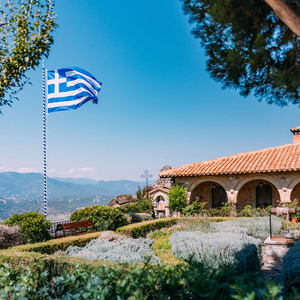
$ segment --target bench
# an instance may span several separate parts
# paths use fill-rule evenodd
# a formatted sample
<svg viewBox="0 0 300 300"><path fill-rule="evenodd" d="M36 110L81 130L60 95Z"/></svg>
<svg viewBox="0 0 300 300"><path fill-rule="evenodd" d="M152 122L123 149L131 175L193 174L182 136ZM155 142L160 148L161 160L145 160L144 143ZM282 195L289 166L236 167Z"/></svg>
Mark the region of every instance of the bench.
<svg viewBox="0 0 300 300"><path fill-rule="evenodd" d="M51 231L52 234L54 234L54 238L64 237L68 236L79 235L83 234L88 233L96 232L99 228L104 229L104 225L96 226L95 226L92 220L82 220L84 221L72 222L58 224L55 230ZM92 228L90 229L88 231L88 228ZM85 230L81 230L84 229L85 227Z"/></svg>

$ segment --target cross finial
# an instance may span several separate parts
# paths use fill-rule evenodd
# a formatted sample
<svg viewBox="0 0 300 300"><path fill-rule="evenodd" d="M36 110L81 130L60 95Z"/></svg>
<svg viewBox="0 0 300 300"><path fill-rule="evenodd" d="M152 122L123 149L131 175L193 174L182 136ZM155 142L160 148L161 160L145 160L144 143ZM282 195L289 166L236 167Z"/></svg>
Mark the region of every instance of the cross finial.
<svg viewBox="0 0 300 300"><path fill-rule="evenodd" d="M145 170L143 175L139 176L142 178L145 178L146 180L146 186L148 186L148 178L152 178L153 175L151 174L149 174L148 170Z"/></svg>

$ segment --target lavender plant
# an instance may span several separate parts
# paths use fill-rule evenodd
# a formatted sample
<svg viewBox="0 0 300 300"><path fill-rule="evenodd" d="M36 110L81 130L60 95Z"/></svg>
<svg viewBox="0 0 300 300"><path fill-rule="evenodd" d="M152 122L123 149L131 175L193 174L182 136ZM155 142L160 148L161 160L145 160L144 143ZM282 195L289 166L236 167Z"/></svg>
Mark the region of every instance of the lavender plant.
<svg viewBox="0 0 300 300"><path fill-rule="evenodd" d="M82 257L91 260L98 259L102 259L117 263L120 262L129 264L135 262L144 262L148 260L153 264L160 262L160 259L155 256L152 251L152 246L154 241L148 239L140 238L136 239L130 238L126 238L122 239L118 239L117 241L109 242L111 241L97 239L93 240L84 247L70 246L66 251L67 256Z"/></svg>
<svg viewBox="0 0 300 300"><path fill-rule="evenodd" d="M228 221L220 223L214 223L213 226L218 232L220 229L224 230L235 231L234 227L244 228L247 232L247 234L259 239L264 240L269 236L270 232L269 221L269 217L255 217L251 218L241 218ZM272 216L272 234L279 234L283 228L284 224L283 220L275 216Z"/></svg>
<svg viewBox="0 0 300 300"><path fill-rule="evenodd" d="M242 273L246 272L255 271L260 268L261 252L261 241L269 236L269 217L258 217L249 219L236 219L218 223L216 222L209 222L207 219L191 220L182 224L185 232L175 232L171 235L170 242L173 254L179 258L188 261L200 263L207 269L216 270L220 269L225 266L233 266L238 273ZM272 217L272 233L279 234L283 227L283 221L277 217Z"/></svg>
<svg viewBox="0 0 300 300"><path fill-rule="evenodd" d="M203 265L205 269L217 272L219 270L225 267L234 267L237 273L241 273L253 271L257 271L260 267L261 247L261 240L248 236L246 230L242 228L235 227L235 231L227 230L220 230L219 232L207 233L202 234L200 231L190 232L175 232L171 235L169 243L172 245L172 253L182 260L189 261L193 263L199 263Z"/></svg>
<svg viewBox="0 0 300 300"><path fill-rule="evenodd" d="M183 229L187 231L199 231L202 233L217 232L221 230L225 231L236 232L236 227L245 229L245 231L248 235L265 240L269 236L270 232L269 221L269 217L240 218L222 222L211 222L208 218L202 217L204 218L188 218L183 220L179 222ZM272 234L279 234L283 228L284 222L279 218L275 216L272 216Z"/></svg>

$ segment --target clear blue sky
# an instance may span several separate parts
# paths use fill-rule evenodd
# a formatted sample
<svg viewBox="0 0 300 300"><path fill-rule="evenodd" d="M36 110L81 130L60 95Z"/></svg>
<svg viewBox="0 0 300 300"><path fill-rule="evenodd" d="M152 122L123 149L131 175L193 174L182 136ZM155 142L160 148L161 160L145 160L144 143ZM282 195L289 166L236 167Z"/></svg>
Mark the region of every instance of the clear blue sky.
<svg viewBox="0 0 300 300"><path fill-rule="evenodd" d="M87 103L77 110L52 113L48 116L47 139L48 161L48 175L63 177L86 177L101 180L115 180L119 179L140 180L140 176L146 168L156 177L161 167L168 164L173 167L233 154L285 144L292 142L290 128L300 125L298 105L284 108L257 102L253 97L243 98L235 90L222 90L221 85L213 81L205 70L205 58L198 41L191 34L192 27L183 13L180 1L168 0L161 1L119 0L114 1L96 0L83 1L77 0L56 1L57 22L59 26L54 36L55 42L49 57L44 63L48 70L76 66L87 70L103 83L98 105ZM16 171L20 172L35 171L42 172L43 161L42 150L42 103L41 68L28 72L33 85L27 85L19 95L20 101L14 102L12 108L4 106L0 120L0 171Z"/></svg>

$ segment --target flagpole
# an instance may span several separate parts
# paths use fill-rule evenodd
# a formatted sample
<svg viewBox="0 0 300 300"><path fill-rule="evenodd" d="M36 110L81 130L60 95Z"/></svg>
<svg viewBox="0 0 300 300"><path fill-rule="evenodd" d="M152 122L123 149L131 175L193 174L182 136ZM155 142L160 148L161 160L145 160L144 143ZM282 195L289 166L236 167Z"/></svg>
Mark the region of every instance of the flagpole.
<svg viewBox="0 0 300 300"><path fill-rule="evenodd" d="M43 163L44 187L44 216L47 217L47 171L46 152L46 106L45 87L45 74L44 61L43 59L42 66L42 79L43 99Z"/></svg>

